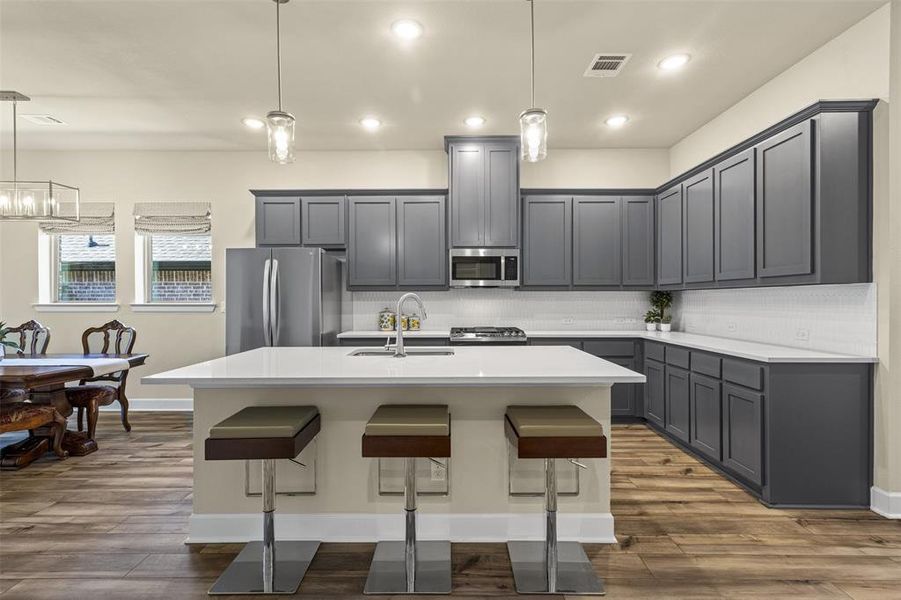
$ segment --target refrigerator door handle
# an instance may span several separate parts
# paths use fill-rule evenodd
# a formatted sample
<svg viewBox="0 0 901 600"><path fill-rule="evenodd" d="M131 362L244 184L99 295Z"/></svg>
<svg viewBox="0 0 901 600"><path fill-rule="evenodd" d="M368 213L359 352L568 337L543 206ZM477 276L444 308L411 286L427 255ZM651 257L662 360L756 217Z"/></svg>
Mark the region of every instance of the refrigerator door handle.
<svg viewBox="0 0 901 600"><path fill-rule="evenodd" d="M263 278L263 302L262 307L263 333L264 343L267 347L272 345L271 334L270 295L271 291L271 280L270 276L271 270L271 259L266 259L264 267Z"/></svg>
<svg viewBox="0 0 901 600"><path fill-rule="evenodd" d="M280 293L278 281L278 260L273 258L272 265L272 274L270 288L270 311L272 323L272 337L271 346L279 346L280 312Z"/></svg>

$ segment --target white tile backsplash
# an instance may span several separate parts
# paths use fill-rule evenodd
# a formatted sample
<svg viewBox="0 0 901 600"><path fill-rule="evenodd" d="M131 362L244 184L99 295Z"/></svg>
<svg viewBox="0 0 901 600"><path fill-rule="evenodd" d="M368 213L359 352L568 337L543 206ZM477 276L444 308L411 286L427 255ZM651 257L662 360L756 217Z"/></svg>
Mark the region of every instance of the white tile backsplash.
<svg viewBox="0 0 901 600"><path fill-rule="evenodd" d="M674 329L691 333L719 336L819 350L875 356L877 335L876 284L867 284L783 287L728 290L704 290L677 292L674 304Z"/></svg>

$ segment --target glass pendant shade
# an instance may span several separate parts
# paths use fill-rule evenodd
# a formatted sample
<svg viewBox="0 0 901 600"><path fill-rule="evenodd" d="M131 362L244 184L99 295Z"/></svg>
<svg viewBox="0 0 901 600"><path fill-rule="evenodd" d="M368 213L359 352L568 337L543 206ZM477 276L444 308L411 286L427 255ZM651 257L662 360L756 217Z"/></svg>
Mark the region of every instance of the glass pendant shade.
<svg viewBox="0 0 901 600"><path fill-rule="evenodd" d="M272 161L282 164L294 163L295 158L295 119L291 114L281 111L270 111L266 117L269 157Z"/></svg>
<svg viewBox="0 0 901 600"><path fill-rule="evenodd" d="M0 220L20 220L25 221L42 220L79 221L79 189L50 181L0 181Z"/></svg>
<svg viewBox="0 0 901 600"><path fill-rule="evenodd" d="M520 116L521 142L521 157L524 162L538 162L547 157L547 113L544 109L532 108L523 112Z"/></svg>

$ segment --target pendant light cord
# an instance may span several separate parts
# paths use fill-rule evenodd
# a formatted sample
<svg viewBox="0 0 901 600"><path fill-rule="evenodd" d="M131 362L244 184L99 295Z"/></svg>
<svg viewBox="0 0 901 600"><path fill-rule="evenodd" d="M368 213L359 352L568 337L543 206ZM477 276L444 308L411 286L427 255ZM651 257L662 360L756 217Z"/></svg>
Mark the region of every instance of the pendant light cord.
<svg viewBox="0 0 901 600"><path fill-rule="evenodd" d="M278 98L278 109L280 113L282 110L282 97L281 74L281 64L280 41L280 5L281 3L276 0L276 22L277 34L276 38L277 44L277 76Z"/></svg>
<svg viewBox="0 0 901 600"><path fill-rule="evenodd" d="M15 99L13 101L12 113L13 117L13 181L16 182L13 186L17 187L18 178L17 177L17 103Z"/></svg>
<svg viewBox="0 0 901 600"><path fill-rule="evenodd" d="M535 108L535 44L534 21L534 0L529 0L530 8L530 28L531 50L531 74L530 78L531 90L531 107Z"/></svg>

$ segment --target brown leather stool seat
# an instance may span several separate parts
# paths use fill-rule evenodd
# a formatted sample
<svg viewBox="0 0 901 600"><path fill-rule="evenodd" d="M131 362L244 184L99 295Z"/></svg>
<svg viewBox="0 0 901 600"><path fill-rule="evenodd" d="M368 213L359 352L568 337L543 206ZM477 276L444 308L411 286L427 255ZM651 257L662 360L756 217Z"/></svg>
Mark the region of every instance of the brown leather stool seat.
<svg viewBox="0 0 901 600"><path fill-rule="evenodd" d="M319 546L319 541L275 541L274 523L275 501L275 459L293 459L311 442L321 429L321 417L316 406L254 406L245 408L211 427L209 436L205 441L205 460L262 460L263 540L248 543L209 591L209 595L260 594L295 594Z"/></svg>
<svg viewBox="0 0 901 600"><path fill-rule="evenodd" d="M505 419L505 430L508 438L517 449L519 458L605 458L607 454L607 441L601 425L578 407L570 405L550 406L514 406L507 407Z"/></svg>
<svg viewBox="0 0 901 600"><path fill-rule="evenodd" d="M447 405L382 405L376 411L366 425L363 437L362 456L374 458L403 457L450 457L450 417Z"/></svg>

